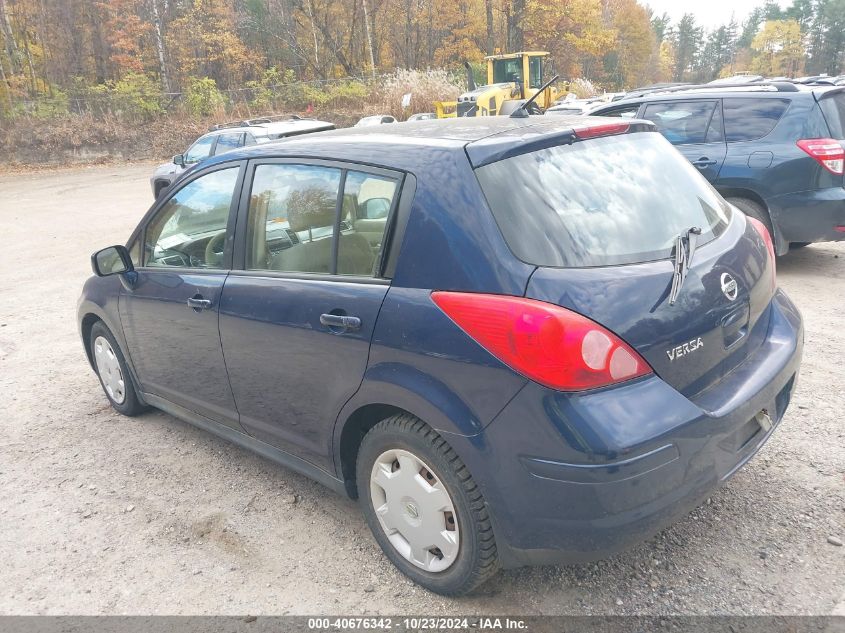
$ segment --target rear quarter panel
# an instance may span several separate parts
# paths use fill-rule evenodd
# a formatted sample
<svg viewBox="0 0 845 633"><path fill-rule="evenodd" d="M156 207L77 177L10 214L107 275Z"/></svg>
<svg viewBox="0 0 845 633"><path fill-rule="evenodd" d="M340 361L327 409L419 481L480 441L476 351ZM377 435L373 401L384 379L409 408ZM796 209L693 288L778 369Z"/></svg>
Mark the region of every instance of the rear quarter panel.
<svg viewBox="0 0 845 633"><path fill-rule="evenodd" d="M535 267L519 261L511 254L492 216L464 151L433 150L425 164L410 169L416 178L416 191L404 233L393 282L381 308L373 337L367 369L360 389L340 413L336 437L340 434L343 424L356 409L369 404L388 404L411 412L440 432L473 436L489 423L527 381L501 363L457 327L430 299L432 290L479 292L522 296Z"/></svg>

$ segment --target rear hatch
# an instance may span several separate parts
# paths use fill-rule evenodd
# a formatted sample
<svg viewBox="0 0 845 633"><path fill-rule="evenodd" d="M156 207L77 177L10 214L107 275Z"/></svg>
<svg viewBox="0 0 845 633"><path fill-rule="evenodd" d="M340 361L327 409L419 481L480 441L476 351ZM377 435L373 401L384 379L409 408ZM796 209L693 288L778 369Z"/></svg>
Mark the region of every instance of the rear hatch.
<svg viewBox="0 0 845 633"><path fill-rule="evenodd" d="M817 90L814 93L828 126L831 138L838 141L843 148L845 148L845 87L839 88ZM843 186L845 186L845 174L843 174Z"/></svg>
<svg viewBox="0 0 845 633"><path fill-rule="evenodd" d="M525 152L477 167L476 173L498 225L515 256L538 267L527 285L526 297L553 303L581 314L608 328L637 350L662 379L690 398L718 382L761 344L768 328L770 302L774 292L774 268L763 237L740 212L732 208L660 134L651 131L593 137L587 132L584 139ZM674 304L669 303L677 236L693 227L701 228L689 271Z"/></svg>

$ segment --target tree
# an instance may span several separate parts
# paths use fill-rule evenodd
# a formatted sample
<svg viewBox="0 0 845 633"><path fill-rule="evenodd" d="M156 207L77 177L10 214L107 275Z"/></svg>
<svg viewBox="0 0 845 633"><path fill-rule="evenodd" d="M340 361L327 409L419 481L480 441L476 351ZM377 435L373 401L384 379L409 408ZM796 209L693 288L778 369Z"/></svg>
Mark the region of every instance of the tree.
<svg viewBox="0 0 845 633"><path fill-rule="evenodd" d="M809 59L807 65L807 70L812 73L826 73L830 75L836 75L845 70L845 0L816 0L815 10L810 29L811 35L809 43Z"/></svg>
<svg viewBox="0 0 845 633"><path fill-rule="evenodd" d="M788 76L795 76L803 72L803 64L805 53L802 41L800 26L796 20L768 20L754 39L751 46L755 53L751 65L751 71L767 76L783 75Z"/></svg>
<svg viewBox="0 0 845 633"><path fill-rule="evenodd" d="M655 77L657 69L657 42L647 10L634 0L612 0L610 4L612 26L616 32L616 39L612 52L606 54L604 60L606 73L614 86L618 88L628 87L630 88L647 83Z"/></svg>
<svg viewBox="0 0 845 633"><path fill-rule="evenodd" d="M606 22L602 5L594 0L526 0L525 37L529 48L549 51L553 56L559 70L565 74L574 77L581 75L590 76L599 66L593 62L601 60L606 52L616 45L617 30Z"/></svg>
<svg viewBox="0 0 845 633"><path fill-rule="evenodd" d="M694 15L687 13L681 19L673 35L675 56L675 64L673 78L676 82L685 81L689 76L697 61L697 57L701 48L701 42L703 34L702 28L696 25Z"/></svg>

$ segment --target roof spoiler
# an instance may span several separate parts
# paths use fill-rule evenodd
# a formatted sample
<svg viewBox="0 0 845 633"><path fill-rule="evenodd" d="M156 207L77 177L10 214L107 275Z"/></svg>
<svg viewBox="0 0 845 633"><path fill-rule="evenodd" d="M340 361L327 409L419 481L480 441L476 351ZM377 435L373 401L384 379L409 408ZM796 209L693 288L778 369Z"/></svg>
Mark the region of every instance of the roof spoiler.
<svg viewBox="0 0 845 633"><path fill-rule="evenodd" d="M485 137L467 144L465 150L473 168L476 168L516 156L561 145L569 145L577 141L604 136L640 132L657 132L657 128L652 122L641 120L627 120L623 123L616 122L610 123L594 118L590 121L578 115L569 121L576 121L576 125L549 130L544 130L545 125L541 123L530 123L515 129L519 136L504 132Z"/></svg>

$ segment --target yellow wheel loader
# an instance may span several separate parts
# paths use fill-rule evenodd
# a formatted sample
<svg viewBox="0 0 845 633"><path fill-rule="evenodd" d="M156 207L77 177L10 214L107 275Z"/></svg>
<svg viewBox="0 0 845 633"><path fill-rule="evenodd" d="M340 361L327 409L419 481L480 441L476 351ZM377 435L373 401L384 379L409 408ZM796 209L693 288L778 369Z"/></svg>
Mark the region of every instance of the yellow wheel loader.
<svg viewBox="0 0 845 633"><path fill-rule="evenodd" d="M465 93L461 94L456 102L435 102L435 108L438 118L509 115L542 89L542 94L536 96L531 105L531 112L540 113L565 94L550 86L543 89L543 59L550 53L541 51L530 51L487 56L487 84L482 86L475 85L470 66L466 63L469 90Z"/></svg>

